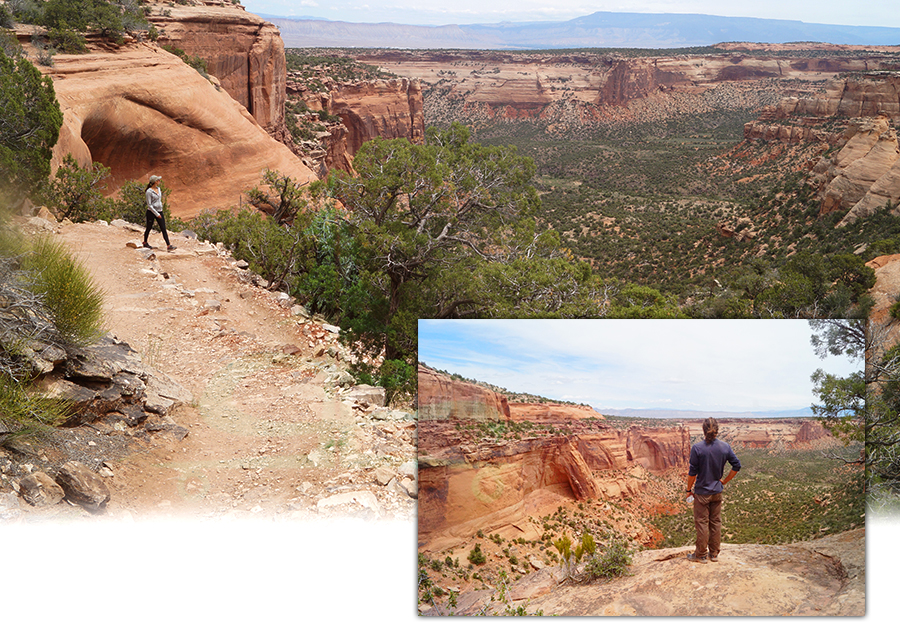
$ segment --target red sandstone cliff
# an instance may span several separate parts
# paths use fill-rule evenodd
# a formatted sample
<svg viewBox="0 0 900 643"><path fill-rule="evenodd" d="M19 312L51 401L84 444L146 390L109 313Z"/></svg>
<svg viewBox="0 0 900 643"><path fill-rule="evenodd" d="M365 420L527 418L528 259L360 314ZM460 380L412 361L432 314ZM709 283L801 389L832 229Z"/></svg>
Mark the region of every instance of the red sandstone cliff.
<svg viewBox="0 0 900 643"><path fill-rule="evenodd" d="M877 257L865 264L875 270L876 280L875 286L868 292L874 298L874 304L869 319L875 328L883 330L886 344L882 350L886 350L900 342L900 325L890 314L890 308L897 302L897 294L900 290L900 254Z"/></svg>
<svg viewBox="0 0 900 643"><path fill-rule="evenodd" d="M801 418L769 419L735 419L719 418L720 431L719 437L732 445L735 449L744 448L779 449L795 449L800 450L826 448L838 445L838 440L816 420ZM695 441L702 437L702 420L686 420L684 424Z"/></svg>
<svg viewBox="0 0 900 643"><path fill-rule="evenodd" d="M418 369L418 417L420 421L456 419L466 419L479 421L490 420L510 420L510 410L506 398L481 386L453 379L446 375L419 364Z"/></svg>
<svg viewBox="0 0 900 643"><path fill-rule="evenodd" d="M322 79L327 91L311 91L306 82L289 78L286 89L290 101L300 101L313 111L323 110L330 115L340 117L341 122L339 126L329 125L327 135L323 133L320 140L322 152L312 151L312 155L322 161L320 175L331 169L351 170L353 157L365 142L378 138L390 139L405 138L417 143L423 142L425 128L422 90L419 81L404 78L369 80L364 80L351 83L334 81L329 78ZM301 125L303 116L293 116Z"/></svg>
<svg viewBox="0 0 900 643"><path fill-rule="evenodd" d="M820 185L821 213L825 214L840 210L850 210L837 226L844 226L887 205L896 205L900 200L900 150L896 129L900 121L900 72L875 72L844 78L833 78L827 84L824 93L810 96L785 98L777 106L763 110L759 119L745 125L745 139L789 144L819 143L840 149L828 158L822 157L810 164L813 179Z"/></svg>
<svg viewBox="0 0 900 643"><path fill-rule="evenodd" d="M509 406L510 412L510 419L514 422L557 422L561 423L571 420L594 419L603 419L602 415L589 406L547 403L542 404L530 403L517 403L511 402Z"/></svg>
<svg viewBox="0 0 900 643"><path fill-rule="evenodd" d="M176 47L207 62L209 74L216 77L225 91L248 110L260 125L270 133L277 133L284 125L284 107L286 95L286 66L283 42L277 27L227 0L208 0L194 4L165 2L160 0L149 0L150 12L147 17L160 31L159 44Z"/></svg>
<svg viewBox="0 0 900 643"><path fill-rule="evenodd" d="M517 520L516 516L531 515L534 508L543 503L551 506L565 500L618 499L637 495L646 484L645 471L663 473L672 469L686 468L690 445L688 430L677 427L658 429L636 427L623 431L595 424L568 435L544 436L475 445L465 443L455 422L431 422L419 420L419 541L427 541L437 533L465 529L480 522Z"/></svg>
<svg viewBox="0 0 900 643"><path fill-rule="evenodd" d="M419 369L419 539L428 539L434 534L483 520L508 520L523 512L528 514L527 505L551 500L551 504L562 499L610 499L636 495L644 486L644 471L662 472L686 466L690 443L688 430L680 427L653 429L636 426L621 431L603 424L597 413L579 406L522 404L519 409L532 424L526 436L513 430L505 438L472 439L469 429L477 430L479 421L516 418L505 398L484 387L456 380L421 365ZM565 424L564 434L560 434L553 424Z"/></svg>

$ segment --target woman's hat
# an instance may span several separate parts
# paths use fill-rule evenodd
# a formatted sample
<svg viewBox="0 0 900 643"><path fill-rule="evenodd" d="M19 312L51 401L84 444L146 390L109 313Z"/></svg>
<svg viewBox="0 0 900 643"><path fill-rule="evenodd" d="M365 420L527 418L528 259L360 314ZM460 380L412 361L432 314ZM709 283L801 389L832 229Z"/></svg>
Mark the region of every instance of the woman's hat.
<svg viewBox="0 0 900 643"><path fill-rule="evenodd" d="M149 179L150 183L155 183L153 182L161 181L162 177L157 175L151 175Z"/></svg>

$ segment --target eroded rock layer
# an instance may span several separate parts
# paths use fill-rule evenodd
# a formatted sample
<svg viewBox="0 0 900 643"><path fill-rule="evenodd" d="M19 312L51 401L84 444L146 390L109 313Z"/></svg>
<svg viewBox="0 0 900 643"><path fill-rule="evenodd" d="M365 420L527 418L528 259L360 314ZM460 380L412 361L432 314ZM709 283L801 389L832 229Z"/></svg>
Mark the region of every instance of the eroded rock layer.
<svg viewBox="0 0 900 643"><path fill-rule="evenodd" d="M651 429L640 427L618 430L598 422L579 425L566 435L541 434L530 437L472 444L467 442L458 422L424 422L419 420L419 541L427 541L437 533L491 519L506 521L528 515L526 508L538 492L550 492L559 500L615 499L637 495L644 486L644 472L664 473L670 469L686 467L690 444L688 429L678 427Z"/></svg>
<svg viewBox="0 0 900 643"><path fill-rule="evenodd" d="M776 106L763 110L759 119L745 125L745 139L775 141L789 144L816 143L839 148L837 154L819 158L812 168L813 179L820 185L821 213L826 214L841 210L850 210L837 226L845 226L885 206L894 207L900 202L900 150L896 129L900 121L900 72L866 72L850 77L830 79L823 94L785 98Z"/></svg>
<svg viewBox="0 0 900 643"><path fill-rule="evenodd" d="M419 365L418 372L419 420L463 419L480 420L510 420L510 410L506 398L483 387L457 380L435 370Z"/></svg>
<svg viewBox="0 0 900 643"><path fill-rule="evenodd" d="M422 88L419 81L402 78L371 80L362 80L355 82L337 82L329 78L320 79L325 87L325 91L313 91L303 79L290 77L286 86L289 99L303 102L308 109L316 112L321 111L340 118L339 124L327 123L327 133L323 132L320 144L324 149L319 155L322 161L321 174L333 169L351 170L353 157L366 142L378 138L388 139L405 138L417 143L423 142L425 129Z"/></svg>
<svg viewBox="0 0 900 643"><path fill-rule="evenodd" d="M495 109L498 115L512 118L535 117L552 104L563 102L578 102L599 107L620 107L655 94L675 93L690 94L701 93L723 84L770 79L822 80L841 72L860 72L878 69L892 69L895 61L891 54L846 55L828 58L784 52L780 55L760 55L754 52L736 52L708 55L685 55L623 58L609 55L586 53L571 54L559 53L533 54L477 51L441 52L381 51L367 53L359 58L362 62L382 67L401 76L419 78L427 85L437 88L442 96L459 99L466 108L484 104ZM593 115L601 119L604 115L601 110Z"/></svg>
<svg viewBox="0 0 900 643"><path fill-rule="evenodd" d="M284 45L277 27L232 2L210 0L199 4L160 2L148 2L151 8L148 18L160 31L159 44L178 48L205 61L208 73L217 78L225 91L247 109L262 127L272 133L283 127L286 90L286 67Z"/></svg>
<svg viewBox="0 0 900 643"><path fill-rule="evenodd" d="M510 419L515 422L529 421L534 422L565 422L571 420L592 419L603 419L603 416L590 406L584 405L573 405L548 403L544 404L522 403L509 403Z"/></svg>

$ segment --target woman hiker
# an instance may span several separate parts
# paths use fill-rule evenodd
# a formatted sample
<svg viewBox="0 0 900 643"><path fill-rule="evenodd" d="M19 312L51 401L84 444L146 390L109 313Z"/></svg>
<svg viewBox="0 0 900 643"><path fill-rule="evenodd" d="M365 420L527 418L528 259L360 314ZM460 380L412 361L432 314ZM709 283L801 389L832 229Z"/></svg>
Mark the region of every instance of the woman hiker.
<svg viewBox="0 0 900 643"><path fill-rule="evenodd" d="M147 241L155 220L157 221L167 246L168 251L173 251L177 248L170 243L166 228L165 221L163 214L162 196L160 187L161 177L153 174L150 178L146 191L146 201L147 205L146 216L146 226L144 235L143 246L146 248L152 248Z"/></svg>

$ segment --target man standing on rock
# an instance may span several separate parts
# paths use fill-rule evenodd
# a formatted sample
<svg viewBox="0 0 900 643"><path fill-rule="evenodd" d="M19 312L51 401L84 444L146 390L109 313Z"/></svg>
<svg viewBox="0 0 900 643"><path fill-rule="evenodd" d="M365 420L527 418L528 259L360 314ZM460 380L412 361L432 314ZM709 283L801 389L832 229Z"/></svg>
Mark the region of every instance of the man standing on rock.
<svg viewBox="0 0 900 643"><path fill-rule="evenodd" d="M713 418L707 418L703 423L704 441L693 445L690 452L687 488L688 502L693 497L693 512L696 535L695 551L688 554L687 558L693 562L706 563L707 559L713 562L717 562L721 539L721 524L722 492L725 484L733 479L741 467L740 462L729 445L716 437L718 433L718 422ZM722 478L726 461L732 466L726 478Z"/></svg>

